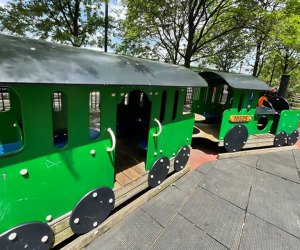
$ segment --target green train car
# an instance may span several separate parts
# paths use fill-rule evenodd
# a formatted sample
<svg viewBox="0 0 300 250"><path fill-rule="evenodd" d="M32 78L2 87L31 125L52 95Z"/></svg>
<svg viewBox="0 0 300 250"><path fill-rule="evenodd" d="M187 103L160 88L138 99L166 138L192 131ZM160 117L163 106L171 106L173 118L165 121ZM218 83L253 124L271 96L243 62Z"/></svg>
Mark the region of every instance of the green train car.
<svg viewBox="0 0 300 250"><path fill-rule="evenodd" d="M289 106L285 99L281 97L273 97L268 100L266 99L258 105L259 100L261 93L270 90L269 86L255 77L239 74L210 71L199 73L207 82L210 87L196 91L193 95L192 112L202 115L195 124L193 136L195 138L199 137L208 139L216 143L230 152L235 152L245 148L250 148L268 146L275 146L294 145L299 138L299 134L297 130L300 118L300 110L289 110Z"/></svg>
<svg viewBox="0 0 300 250"><path fill-rule="evenodd" d="M0 249L49 249L64 239L65 235L86 233L101 224L115 207L146 187L155 187L161 183L172 170L178 171L185 167L189 157L194 119L194 115L182 113L188 87L206 87L207 83L196 73L183 67L94 51L10 36L0 35L0 176Z"/></svg>

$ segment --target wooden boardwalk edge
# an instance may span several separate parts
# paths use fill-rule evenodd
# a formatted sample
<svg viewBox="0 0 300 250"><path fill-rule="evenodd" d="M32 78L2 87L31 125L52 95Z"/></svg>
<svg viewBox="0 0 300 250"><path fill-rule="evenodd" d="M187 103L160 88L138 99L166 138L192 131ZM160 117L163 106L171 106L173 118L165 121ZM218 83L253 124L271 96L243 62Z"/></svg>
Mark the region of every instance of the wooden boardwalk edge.
<svg viewBox="0 0 300 250"><path fill-rule="evenodd" d="M241 156L245 156L261 154L268 153L276 152L294 150L292 149L297 149L297 147L295 144L294 146L290 146L276 147L267 148L251 150L246 150L237 152L229 153L224 153L218 154L217 160L218 159L225 159L237 157Z"/></svg>
<svg viewBox="0 0 300 250"><path fill-rule="evenodd" d="M94 240L100 236L120 221L130 213L152 198L158 194L184 175L189 172L189 165L181 171L176 173L175 173L168 178L159 186L150 190L126 206L110 216L110 217L99 226L90 232L86 234L80 236L70 243L62 248L64 250L82 249Z"/></svg>

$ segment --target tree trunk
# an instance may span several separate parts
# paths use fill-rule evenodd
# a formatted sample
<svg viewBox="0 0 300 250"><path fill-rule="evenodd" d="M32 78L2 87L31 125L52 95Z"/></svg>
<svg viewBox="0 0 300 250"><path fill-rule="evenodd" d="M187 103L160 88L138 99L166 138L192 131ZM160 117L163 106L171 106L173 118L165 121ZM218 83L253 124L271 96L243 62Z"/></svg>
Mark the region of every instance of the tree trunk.
<svg viewBox="0 0 300 250"><path fill-rule="evenodd" d="M186 68L190 68L191 60L192 55L190 54L186 54L185 56L185 60L184 65Z"/></svg>
<svg viewBox="0 0 300 250"><path fill-rule="evenodd" d="M255 61L253 69L253 71L252 75L256 77L257 77L260 60L261 54L261 42L258 42L256 48L256 54Z"/></svg>
<svg viewBox="0 0 300 250"><path fill-rule="evenodd" d="M272 84L273 79L276 65L276 58L274 58L274 63L273 64L272 71L269 83L269 86L273 85Z"/></svg>

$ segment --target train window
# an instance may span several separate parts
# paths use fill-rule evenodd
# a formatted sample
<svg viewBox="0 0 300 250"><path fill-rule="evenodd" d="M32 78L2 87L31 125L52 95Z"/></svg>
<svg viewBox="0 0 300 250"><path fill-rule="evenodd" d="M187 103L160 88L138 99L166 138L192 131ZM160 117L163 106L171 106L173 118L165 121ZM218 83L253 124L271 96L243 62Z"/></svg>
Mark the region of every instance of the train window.
<svg viewBox="0 0 300 250"><path fill-rule="evenodd" d="M53 140L55 147L60 148L62 148L66 146L68 141L67 120L67 115L66 98L64 93L56 91L52 95L52 113L53 135Z"/></svg>
<svg viewBox="0 0 300 250"><path fill-rule="evenodd" d="M18 152L22 149L24 145L24 141L21 110L20 100L18 94L11 89L5 86L0 86L0 121L1 119L0 128L0 156L7 155Z"/></svg>
<svg viewBox="0 0 300 250"><path fill-rule="evenodd" d="M221 96L220 94L219 104L223 105L227 102L228 92L228 85L223 85L222 87Z"/></svg>
<svg viewBox="0 0 300 250"><path fill-rule="evenodd" d="M165 89L162 94L161 110L160 117L160 122L164 122L165 117L166 105L167 96L167 92Z"/></svg>
<svg viewBox="0 0 300 250"><path fill-rule="evenodd" d="M214 103L216 95L216 93L217 89L215 85L213 88L213 89L211 101L211 103Z"/></svg>
<svg viewBox="0 0 300 250"><path fill-rule="evenodd" d="M254 91L250 92L249 97L249 99L247 107L247 108L248 113L251 109L252 103L254 96L254 92L252 92Z"/></svg>
<svg viewBox="0 0 300 250"><path fill-rule="evenodd" d="M129 103L129 94L127 93L124 98L124 105L126 105L126 107Z"/></svg>
<svg viewBox="0 0 300 250"><path fill-rule="evenodd" d="M144 94L142 91L140 94L140 98L139 105L141 109L143 106L143 98Z"/></svg>
<svg viewBox="0 0 300 250"><path fill-rule="evenodd" d="M254 92L252 91L249 96L249 103L252 103L254 95Z"/></svg>
<svg viewBox="0 0 300 250"><path fill-rule="evenodd" d="M62 105L62 97L61 92L54 92L53 95L52 99L53 111L57 112L61 111Z"/></svg>
<svg viewBox="0 0 300 250"><path fill-rule="evenodd" d="M10 110L10 99L8 89L6 86L1 86L0 89L0 112L5 112Z"/></svg>
<svg viewBox="0 0 300 250"><path fill-rule="evenodd" d="M257 129L260 130L260 131L265 129L268 123L268 118L265 116L263 116L259 118L257 125Z"/></svg>
<svg viewBox="0 0 300 250"><path fill-rule="evenodd" d="M177 89L175 93L174 103L173 107L172 120L175 120L177 115L177 111L179 96L179 92Z"/></svg>
<svg viewBox="0 0 300 250"><path fill-rule="evenodd" d="M242 108L243 104L244 94L242 93L241 92L240 96L238 108L238 112L240 112Z"/></svg>
<svg viewBox="0 0 300 250"><path fill-rule="evenodd" d="M193 89L192 87L188 87L186 90L185 101L184 106L184 110L182 111L189 113L191 112L191 108L193 99Z"/></svg>
<svg viewBox="0 0 300 250"><path fill-rule="evenodd" d="M89 112L90 110L89 116L90 120L89 131L90 138L93 140L99 138L100 134L100 107L101 103L100 102L101 100L99 91L92 91L94 92L90 92L89 105ZM127 102L128 100L128 93L127 95Z"/></svg>

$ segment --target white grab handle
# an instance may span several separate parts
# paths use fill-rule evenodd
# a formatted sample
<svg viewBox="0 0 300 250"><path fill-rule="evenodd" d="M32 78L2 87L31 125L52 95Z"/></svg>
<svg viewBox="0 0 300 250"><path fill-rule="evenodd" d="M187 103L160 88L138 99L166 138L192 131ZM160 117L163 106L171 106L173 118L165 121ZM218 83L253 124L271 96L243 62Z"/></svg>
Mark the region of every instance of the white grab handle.
<svg viewBox="0 0 300 250"><path fill-rule="evenodd" d="M154 120L158 125L159 129L158 133L153 133L153 136L156 137L160 135L162 131L162 126L159 120L155 118Z"/></svg>
<svg viewBox="0 0 300 250"><path fill-rule="evenodd" d="M108 146L107 151L107 152L111 152L115 149L116 143L116 138L114 133L111 128L108 128L107 130L110 134L112 141L112 146L110 149Z"/></svg>

